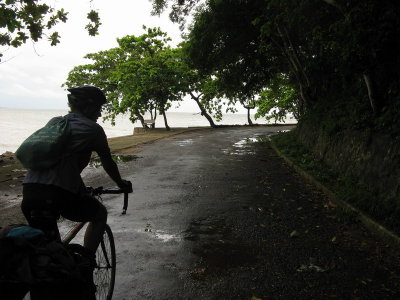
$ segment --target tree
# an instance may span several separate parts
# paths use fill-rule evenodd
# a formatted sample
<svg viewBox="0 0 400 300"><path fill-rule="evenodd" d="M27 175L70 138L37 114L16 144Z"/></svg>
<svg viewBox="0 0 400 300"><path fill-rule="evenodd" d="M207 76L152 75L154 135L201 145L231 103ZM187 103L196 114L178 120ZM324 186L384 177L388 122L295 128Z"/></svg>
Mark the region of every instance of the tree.
<svg viewBox="0 0 400 300"><path fill-rule="evenodd" d="M217 127L211 115L215 117L218 122L222 119L222 107L218 93L216 89L215 80L212 76L204 76L200 75L196 70L194 73L193 80L189 86L190 88L189 93L191 97L196 103L200 110L201 115L205 117L208 121L211 127Z"/></svg>
<svg viewBox="0 0 400 300"><path fill-rule="evenodd" d="M267 85L273 83L280 74L285 74L289 85L296 90L296 97L290 97L298 107L296 111L299 116L318 110L322 113L332 113L331 105L338 114L355 111L350 106L357 107L360 117L367 116L363 111L369 102L371 112L377 116L398 92L399 72L399 46L394 42L400 34L400 20L395 12L400 9L400 3L388 0L381 3L371 0L361 2L352 0L340 1L255 0L251 1L210 0L194 14L193 24L188 35L188 54L195 67L207 74L215 74L222 82L229 83L235 82L236 87L229 87L233 95L247 94L249 81L257 86L253 91L274 90ZM365 98L369 99L368 103L362 103ZM348 102L344 99L355 99ZM227 85L223 90L228 91ZM248 79L255 74L252 80Z"/></svg>
<svg viewBox="0 0 400 300"><path fill-rule="evenodd" d="M200 110L200 114L206 118L212 128L217 127L212 116L214 116L217 120L221 120L222 116L222 106L220 103L220 98L216 89L216 83L215 76L203 76L197 69L192 66L191 62L188 58L185 51L186 43L183 42L174 50L178 56L177 57L180 63L179 74L180 72L181 81L180 88L183 95L189 95L196 103Z"/></svg>
<svg viewBox="0 0 400 300"><path fill-rule="evenodd" d="M250 117L250 110L255 108L256 102L254 101L257 95L275 74L283 69L287 68L285 60L280 49L262 43L261 29L256 20L264 9L264 1L207 1L208 6L196 13L194 17L194 22L188 37L186 51L194 67L199 69L204 74L213 74L217 79L217 87L218 93L229 99L230 105L239 102L248 110L248 123L252 124Z"/></svg>
<svg viewBox="0 0 400 300"><path fill-rule="evenodd" d="M155 120L157 111L163 115L166 129L169 130L165 112L169 105L168 102L170 94L168 87L165 83L167 75L172 70L164 70L169 67L168 62L172 59L170 49L166 44L170 39L158 28L143 28L148 32L138 37L132 36L127 36L118 40L121 49L126 53L124 62L119 65L119 72L123 78L120 82L120 84L126 92L133 91L136 97L130 97L130 101L138 103L138 100L150 113ZM129 104L134 106L134 103Z"/></svg>
<svg viewBox="0 0 400 300"><path fill-rule="evenodd" d="M60 34L56 31L50 31L60 22L66 22L68 18L68 12L65 12L63 8L57 10L42 1L34 0L7 0L0 3L0 46L11 46L16 48L20 46L30 39L35 42L46 36L52 46L57 45L60 41ZM98 28L101 25L98 12L91 10L87 15L89 22L85 27L88 31L89 35L93 36L98 34ZM0 51L0 62L2 55Z"/></svg>
<svg viewBox="0 0 400 300"><path fill-rule="evenodd" d="M299 104L299 97L296 90L291 84L287 75L283 74L277 74L260 93L256 103L258 110L256 117L265 117L268 119L275 119L275 121L283 121L288 114L293 114L297 120L300 116L301 107Z"/></svg>
<svg viewBox="0 0 400 300"><path fill-rule="evenodd" d="M181 99L179 60L175 52L166 44L169 40L166 34L158 28L145 28L146 33L138 37L129 35L118 40L119 47L86 55L85 58L91 59L93 63L76 67L69 73L66 86L86 84L93 84L103 89L107 94L109 101L105 107L107 113L106 117L114 121L116 114L129 112L131 121L140 120L145 128L143 115L147 110L155 119L157 111L163 115L166 129L170 130L168 124L165 112L170 106L170 101L177 101Z"/></svg>

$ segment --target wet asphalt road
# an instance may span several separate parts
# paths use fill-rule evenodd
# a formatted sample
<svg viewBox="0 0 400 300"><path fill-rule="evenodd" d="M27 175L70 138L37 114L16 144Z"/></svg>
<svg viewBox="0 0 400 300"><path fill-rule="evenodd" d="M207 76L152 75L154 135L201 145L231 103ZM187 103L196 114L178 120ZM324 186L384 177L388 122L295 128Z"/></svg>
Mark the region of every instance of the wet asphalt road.
<svg viewBox="0 0 400 300"><path fill-rule="evenodd" d="M200 240L195 235L201 236L201 230L211 231L212 226L218 227L219 215L228 212L236 202L241 206L237 190L241 188L243 177L254 178L254 170L245 168L249 159L258 161L254 147L249 141L286 128L257 127L231 128L189 133L142 146L138 159L119 166L124 178L132 180L134 192L131 196L126 216L120 216L122 197L104 197L109 211L109 223L115 236L117 251L117 275L114 299L178 299L203 298L194 290L186 290L185 281L191 278L191 274L194 265L199 258L192 247ZM93 182L103 182L100 174ZM223 240L222 233L212 239ZM199 228L189 231L199 222Z"/></svg>
<svg viewBox="0 0 400 300"><path fill-rule="evenodd" d="M354 299L359 296L371 295L360 299L374 299L380 295L392 296L397 293L385 285L385 293L379 287L388 280L386 272L380 282L362 280L363 276L374 277L376 264L384 264L378 258L366 265L356 246L350 247L343 229L333 218L327 218L324 196L308 185L278 158L268 145L257 141L261 138L288 128L282 127L260 127L224 128L188 133L141 146L138 159L119 165L123 177L133 181L134 192L131 196L127 214L121 217L122 197L116 196L104 197L109 213L109 223L114 233L117 252L117 276L113 299L336 299ZM89 169L90 181L107 186L107 181L100 170ZM365 290L367 285L373 290Z"/></svg>

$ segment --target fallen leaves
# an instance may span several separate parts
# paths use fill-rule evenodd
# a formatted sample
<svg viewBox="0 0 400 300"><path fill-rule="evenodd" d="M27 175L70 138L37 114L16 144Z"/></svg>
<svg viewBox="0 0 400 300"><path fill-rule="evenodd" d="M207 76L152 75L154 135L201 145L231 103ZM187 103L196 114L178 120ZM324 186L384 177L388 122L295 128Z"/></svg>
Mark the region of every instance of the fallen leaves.
<svg viewBox="0 0 400 300"><path fill-rule="evenodd" d="M321 273L326 271L326 269L324 269L321 267L311 263L308 265L306 265L302 264L297 270L297 272L319 272Z"/></svg>

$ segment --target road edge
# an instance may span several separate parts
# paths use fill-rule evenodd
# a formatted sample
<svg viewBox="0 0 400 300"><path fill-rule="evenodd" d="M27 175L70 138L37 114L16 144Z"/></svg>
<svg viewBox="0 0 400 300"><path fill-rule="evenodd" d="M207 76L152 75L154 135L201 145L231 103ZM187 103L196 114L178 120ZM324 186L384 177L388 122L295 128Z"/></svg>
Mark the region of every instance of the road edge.
<svg viewBox="0 0 400 300"><path fill-rule="evenodd" d="M400 237L371 218L357 208L337 197L333 192L320 182L311 175L297 165L279 150L271 139L269 143L279 157L280 157L300 175L324 193L329 199L331 201L338 204L341 208L345 210L354 212L361 223L369 230L374 234L378 235L381 239L390 244L396 247L400 247Z"/></svg>

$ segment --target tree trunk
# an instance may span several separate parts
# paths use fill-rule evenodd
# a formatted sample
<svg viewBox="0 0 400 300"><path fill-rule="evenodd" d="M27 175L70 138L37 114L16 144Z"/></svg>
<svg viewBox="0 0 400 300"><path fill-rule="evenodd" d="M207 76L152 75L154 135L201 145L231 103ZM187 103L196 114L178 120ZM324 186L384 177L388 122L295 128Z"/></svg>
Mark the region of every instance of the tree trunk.
<svg viewBox="0 0 400 300"><path fill-rule="evenodd" d="M251 109L255 109L255 105L253 103L253 105L251 104L247 105L242 102L244 101L240 101L239 99L239 101L247 111L247 115L248 123L251 127L253 124L253 123L250 116L252 115L250 113Z"/></svg>
<svg viewBox="0 0 400 300"><path fill-rule="evenodd" d="M251 127L253 125L250 115L250 113L251 107L247 107L247 113L248 123Z"/></svg>
<svg viewBox="0 0 400 300"><path fill-rule="evenodd" d="M155 122L157 117L157 111L158 110L154 109L154 115L153 116L153 112L151 109L150 111L151 119L155 121L154 122L152 125L151 123L151 128L154 129L155 127Z"/></svg>
<svg viewBox="0 0 400 300"><path fill-rule="evenodd" d="M168 124L166 115L164 109L162 110L162 114L164 118L165 127L167 131L170 131L171 130Z"/></svg>
<svg viewBox="0 0 400 300"><path fill-rule="evenodd" d="M142 126L144 129L148 128L144 122L144 118L138 111L134 111L136 112L134 113L140 121L142 125Z"/></svg>
<svg viewBox="0 0 400 300"><path fill-rule="evenodd" d="M290 65L295 75L299 85L301 98L303 101L303 108L307 110L307 109L313 101L311 90L311 85L310 81L298 56L297 50L295 48L285 27L283 31L277 23L277 30L280 37L283 43L282 49L289 62L289 66Z"/></svg>
<svg viewBox="0 0 400 300"><path fill-rule="evenodd" d="M192 93L190 93L190 94L192 98L197 104L199 107L201 111L201 115L205 117L208 121L211 124L209 125L213 128L215 128L217 127L214 122L212 118L207 112L203 105L201 103L199 99L199 97L197 97Z"/></svg>
<svg viewBox="0 0 400 300"><path fill-rule="evenodd" d="M371 74L365 73L363 75L364 81L366 85L368 92L369 99L372 110L374 115L376 115L378 112L377 101L376 94L376 90L374 86L373 81L370 75Z"/></svg>

